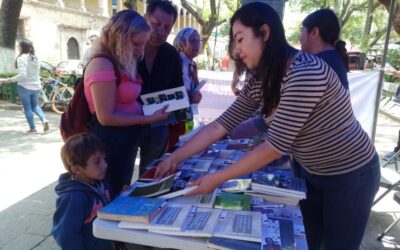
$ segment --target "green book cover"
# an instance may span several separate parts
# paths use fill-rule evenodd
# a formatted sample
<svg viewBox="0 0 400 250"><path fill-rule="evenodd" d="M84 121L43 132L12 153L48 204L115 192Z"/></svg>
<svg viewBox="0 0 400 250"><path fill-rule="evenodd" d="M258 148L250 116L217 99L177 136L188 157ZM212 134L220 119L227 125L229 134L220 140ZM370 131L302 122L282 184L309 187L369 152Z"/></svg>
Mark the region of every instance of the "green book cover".
<svg viewBox="0 0 400 250"><path fill-rule="evenodd" d="M250 211L251 205L251 196L249 195L241 194L237 194L221 192L217 196L215 202L214 208L224 209L237 210L246 211Z"/></svg>

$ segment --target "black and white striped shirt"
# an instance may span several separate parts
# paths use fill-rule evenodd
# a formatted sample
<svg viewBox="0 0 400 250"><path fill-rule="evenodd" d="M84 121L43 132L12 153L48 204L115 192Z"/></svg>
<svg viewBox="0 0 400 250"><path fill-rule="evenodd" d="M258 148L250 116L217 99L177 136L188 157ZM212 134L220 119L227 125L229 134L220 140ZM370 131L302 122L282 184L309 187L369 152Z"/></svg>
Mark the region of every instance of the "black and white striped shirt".
<svg viewBox="0 0 400 250"><path fill-rule="evenodd" d="M321 175L335 175L350 172L368 163L374 155L375 149L367 134L355 118L351 105L349 92L342 85L337 75L323 60L303 52L299 52L295 57L293 62L283 79L281 87L281 98L275 113L265 121L271 126L268 132L268 140L274 149L281 153L291 152L294 158L310 173ZM216 121L229 131L242 121L249 117L254 111L263 105L261 82L253 80L246 85L236 100Z"/></svg>

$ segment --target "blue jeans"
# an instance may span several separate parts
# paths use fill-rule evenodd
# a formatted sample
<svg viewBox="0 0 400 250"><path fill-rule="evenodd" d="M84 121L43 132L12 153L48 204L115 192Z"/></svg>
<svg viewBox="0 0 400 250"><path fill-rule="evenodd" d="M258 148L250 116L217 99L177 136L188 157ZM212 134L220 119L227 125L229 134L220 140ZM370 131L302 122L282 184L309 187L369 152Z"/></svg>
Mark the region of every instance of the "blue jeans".
<svg viewBox="0 0 400 250"><path fill-rule="evenodd" d="M308 173L303 169L301 169L301 176L306 179L307 187L307 199L300 201L300 205L304 220L308 246L310 250L320 250L323 246L325 250L358 250L361 243L368 220L373 200L379 187L380 175L380 168L378 155L376 153L372 160L364 166L349 173L332 176L320 176Z"/></svg>
<svg viewBox="0 0 400 250"><path fill-rule="evenodd" d="M29 125L30 129L35 129L35 125L34 120L33 113L37 113L36 114L42 122L46 121L46 119L42 110L38 105L38 101L40 93L40 90L30 90L18 85L17 87L17 91L24 109L24 113L27 121Z"/></svg>
<svg viewBox="0 0 400 250"><path fill-rule="evenodd" d="M145 172L145 168L153 161L161 157L165 153L168 139L169 132L169 128L167 125L163 126L151 127L150 125L142 126L138 144L135 149L134 158L135 159L137 154L137 150L140 146L140 154L139 173L139 177Z"/></svg>
<svg viewBox="0 0 400 250"><path fill-rule="evenodd" d="M110 186L113 197L119 195L124 185L130 185L133 174L134 166L134 150L135 150L140 132L140 126L115 127L111 126L103 126L97 121L93 121L91 132L97 136L106 145L106 161L108 165L106 176L106 180Z"/></svg>

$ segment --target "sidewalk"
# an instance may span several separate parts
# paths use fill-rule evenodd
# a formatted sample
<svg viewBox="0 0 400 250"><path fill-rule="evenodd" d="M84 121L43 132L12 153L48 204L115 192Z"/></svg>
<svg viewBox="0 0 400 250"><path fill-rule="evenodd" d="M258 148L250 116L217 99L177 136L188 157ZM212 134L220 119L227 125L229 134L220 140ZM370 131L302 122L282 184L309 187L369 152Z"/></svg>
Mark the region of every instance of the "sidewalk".
<svg viewBox="0 0 400 250"><path fill-rule="evenodd" d="M9 250L18 250L33 249L38 250L59 249L49 232L51 228L56 196L54 192L55 180L55 173L64 171L61 166L52 165L44 171L37 169L35 170L44 176L51 176L52 180L50 184L29 196L22 199L0 212L0 249ZM382 212L381 208L373 210L364 240L362 249L387 249L400 248L400 227L398 226L381 242L376 241L377 234L391 223L394 218L398 218L399 214L395 215L394 211L400 212L400 206L392 201L391 196L379 205L387 210ZM28 144L23 147L19 146L20 142L14 138L11 141L11 137L17 137L24 141L29 139L17 133L7 135L14 127L6 130L1 126L23 123L25 122L19 105L8 105L0 100L0 165L4 168L4 166L1 162L5 156L13 153L18 154L21 159L29 156L22 154L18 151L28 149ZM380 113L378 119L377 133L375 145L381 157L395 146L400 125L400 121L394 120ZM56 127L58 116L53 113L47 112L46 114L51 120L52 127L50 133L37 135L35 138L40 138L43 144L35 143L34 150L48 150L45 152L53 158L58 158L59 147L62 143ZM24 182L19 179L10 178L10 183L8 187L2 189L2 197L6 195L7 190L13 190L19 186L24 187ZM14 164L10 164L4 169L0 169L0 178L4 175L4 171L10 168L17 167L18 163L16 158L12 158L11 161L15 161ZM144 249L144 247L139 246L129 245L129 249ZM24 171L30 168L37 168L40 166L27 166ZM33 174L26 174L28 178L34 178ZM12 120L13 116L17 116L16 121ZM24 124L11 126L24 126ZM19 170L21 175L23 170ZM396 235L397 239L392 236Z"/></svg>

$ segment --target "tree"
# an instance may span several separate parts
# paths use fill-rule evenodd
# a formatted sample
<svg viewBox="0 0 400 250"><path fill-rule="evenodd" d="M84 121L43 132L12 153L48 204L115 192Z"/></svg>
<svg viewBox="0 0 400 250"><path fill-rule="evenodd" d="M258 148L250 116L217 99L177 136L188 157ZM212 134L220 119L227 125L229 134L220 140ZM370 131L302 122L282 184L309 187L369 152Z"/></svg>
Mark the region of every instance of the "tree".
<svg viewBox="0 0 400 250"><path fill-rule="evenodd" d="M395 5L394 8L395 8L393 17L392 21L394 30L396 31L396 33L400 35L400 0L394 0L395 1ZM389 11L390 4L390 0L379 0L380 3L384 5L387 10Z"/></svg>
<svg viewBox="0 0 400 250"><path fill-rule="evenodd" d="M215 0L209 0L209 6L203 6L201 7L197 5L190 3L186 0L181 0L182 7L186 9L196 20L200 24L201 28L202 46L201 51L203 51L211 35L214 28L226 22L226 18L222 17L220 12L220 8L219 4L221 4L220 0L217 0L218 4ZM207 7L209 7L209 11L207 11ZM226 0L223 1L226 2Z"/></svg>
<svg viewBox="0 0 400 250"><path fill-rule="evenodd" d="M385 33L387 28L385 24L384 15L382 15L382 10L381 6L378 2L378 0L321 0L313 1L305 0L301 1L297 0L290 0L291 4L298 5L303 12L310 12L320 8L330 8L334 10L340 20L342 32L341 31L342 38L349 41L364 51L368 51L373 46L382 38Z"/></svg>
<svg viewBox="0 0 400 250"><path fill-rule="evenodd" d="M0 11L0 72L12 71L14 67L15 43L17 33L19 16L22 8L23 0L2 0Z"/></svg>

